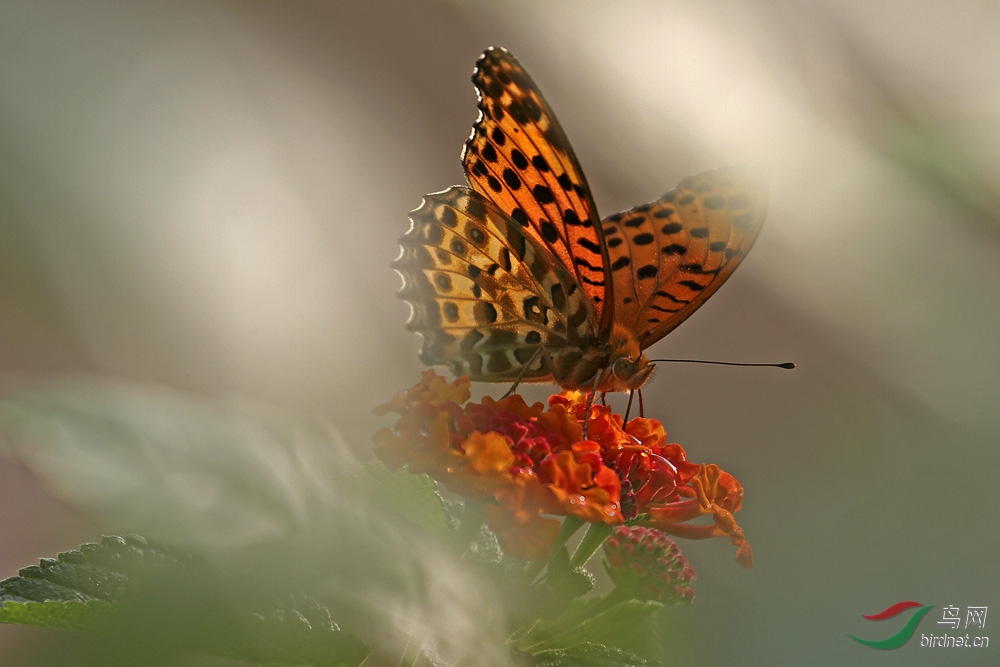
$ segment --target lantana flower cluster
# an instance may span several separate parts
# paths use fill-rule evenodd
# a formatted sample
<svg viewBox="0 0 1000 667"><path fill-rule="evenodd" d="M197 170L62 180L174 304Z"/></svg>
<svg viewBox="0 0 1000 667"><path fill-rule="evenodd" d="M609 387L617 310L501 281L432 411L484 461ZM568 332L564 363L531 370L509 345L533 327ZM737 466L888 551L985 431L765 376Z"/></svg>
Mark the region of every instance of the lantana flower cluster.
<svg viewBox="0 0 1000 667"><path fill-rule="evenodd" d="M587 395L569 390L549 397L547 406L541 403L529 405L517 394L496 400L485 396L480 403L470 402L470 380L464 376L450 382L432 370L424 371L421 382L375 410L377 414L398 413L394 427L380 429L374 436L376 455L390 468L408 467L411 472L426 473L469 501L483 503L486 519L507 554L534 560L546 559L561 525L556 516L572 516L587 522L615 525L640 524L683 538L729 537L737 548L736 560L745 567L752 567L752 551L733 515L741 508L743 489L737 480L714 464L692 464L680 444L666 442L666 433L659 421L638 417L626 422L605 405L587 405ZM701 515L712 518L709 523L691 523Z"/></svg>

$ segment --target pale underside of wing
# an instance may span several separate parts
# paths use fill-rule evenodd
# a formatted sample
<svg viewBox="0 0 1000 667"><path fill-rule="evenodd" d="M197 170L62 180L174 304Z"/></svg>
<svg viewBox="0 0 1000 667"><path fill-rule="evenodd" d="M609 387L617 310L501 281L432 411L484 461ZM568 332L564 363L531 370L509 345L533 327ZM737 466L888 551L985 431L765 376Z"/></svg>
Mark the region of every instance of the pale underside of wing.
<svg viewBox="0 0 1000 667"><path fill-rule="evenodd" d="M635 333L642 349L647 348L679 325L709 298L725 281L747 254L760 232L766 212L766 186L758 171L747 167L727 167L689 177L658 200L609 217L602 222L608 246L615 299L615 320Z"/></svg>
<svg viewBox="0 0 1000 667"><path fill-rule="evenodd" d="M584 337L593 314L591 303L573 276L557 262L548 248L540 245L517 223L475 191L457 186L426 196L420 207L410 214L411 228L400 240L403 253L392 265L402 275L404 285L399 295L413 307L407 328L422 335L421 361L429 365L448 364L455 374L483 381L546 381L552 379L547 357L538 350L554 351Z"/></svg>

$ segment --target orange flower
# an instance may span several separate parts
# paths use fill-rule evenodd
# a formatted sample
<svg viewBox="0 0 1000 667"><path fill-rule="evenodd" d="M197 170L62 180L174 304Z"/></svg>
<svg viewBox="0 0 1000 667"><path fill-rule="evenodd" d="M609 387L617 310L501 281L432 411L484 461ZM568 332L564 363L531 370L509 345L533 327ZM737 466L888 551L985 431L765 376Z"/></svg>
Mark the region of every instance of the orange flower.
<svg viewBox="0 0 1000 667"><path fill-rule="evenodd" d="M472 433L465 442L459 454L454 457L455 466L449 469L442 481L452 491L470 499L480 499L495 492L509 483L508 472L515 460L507 442L500 434L493 432L484 434L477 431Z"/></svg>
<svg viewBox="0 0 1000 667"><path fill-rule="evenodd" d="M496 535L503 550L511 556L527 558L533 560L543 560L549 556L552 543L559 531L560 522L554 519L541 517L542 512L551 513L552 508L544 487L537 482L529 472L518 476L508 485L497 491L496 496L497 504L485 506L484 510L490 527Z"/></svg>
<svg viewBox="0 0 1000 667"><path fill-rule="evenodd" d="M599 456L587 456L586 450L578 454L575 444L573 450L564 450L553 456L547 457L541 464L542 478L560 505L563 514L574 516L589 522L613 524L622 523L622 518L619 510L620 482L616 473L601 463ZM577 445L589 445L588 440Z"/></svg>
<svg viewBox="0 0 1000 667"><path fill-rule="evenodd" d="M703 464L697 477L692 480L691 488L696 495L682 502L649 510L651 518L648 524L658 528L669 534L690 539L729 536L737 548L737 560L744 568L753 568L752 550L733 514L741 509L743 492L742 486L733 476L714 465ZM700 515L712 515L713 524L695 525L684 523Z"/></svg>
<svg viewBox="0 0 1000 667"><path fill-rule="evenodd" d="M448 458L451 454L450 443L451 439L448 414L429 403L415 404L412 409L403 413L392 430L385 428L379 430L373 437L375 454L390 468L399 468L405 463L412 472L433 474L439 467L443 459Z"/></svg>
<svg viewBox="0 0 1000 667"><path fill-rule="evenodd" d="M470 387L471 383L468 377L461 377L450 383L430 368L422 372L422 381L410 389L398 392L389 403L378 406L374 409L375 415L382 416L389 412L404 413L412 406L418 403L428 403L435 405L450 402L457 404L465 403L471 396Z"/></svg>
<svg viewBox="0 0 1000 667"><path fill-rule="evenodd" d="M663 426L654 419L636 418L627 423L603 404L587 406L586 394L570 390L550 397L547 406L540 403L529 405L518 395L469 403L469 380L463 376L450 383L428 369L417 386L396 395L391 402L376 409L377 415L392 412L400 415L392 429L383 428L374 435L376 455L392 469L406 464L412 471L428 473L452 491L484 504L487 521L508 553L535 559L545 557L558 530L558 522L542 515L571 516L590 522L614 525L637 521L676 536L694 538L728 536L738 548L737 559L745 566L752 565L752 553L733 515L741 506L743 491L737 480L714 465L690 463L682 446L667 442ZM709 514L714 523L694 525L687 522ZM581 440L586 421L588 440Z"/></svg>

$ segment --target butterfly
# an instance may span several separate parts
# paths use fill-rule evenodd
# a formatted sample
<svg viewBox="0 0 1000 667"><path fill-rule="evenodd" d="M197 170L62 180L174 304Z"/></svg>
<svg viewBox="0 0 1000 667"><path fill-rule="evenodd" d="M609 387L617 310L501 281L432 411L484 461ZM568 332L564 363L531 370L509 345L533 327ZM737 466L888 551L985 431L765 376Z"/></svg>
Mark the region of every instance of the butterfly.
<svg viewBox="0 0 1000 667"><path fill-rule="evenodd" d="M522 65L505 48L489 47L478 60L472 78L478 94L479 115L461 156L469 187L456 186L425 196L420 206L410 214L410 228L400 240L401 254L392 264L404 280L399 296L412 306L407 328L423 335L420 359L427 365L449 365L455 374L491 382L553 382L565 389L586 389L600 392L637 390L649 377L655 367L643 351L682 323L724 283L748 252L761 230L766 210L766 189L760 176L748 167L728 167L691 176L659 199L601 220L579 163L555 115Z"/></svg>

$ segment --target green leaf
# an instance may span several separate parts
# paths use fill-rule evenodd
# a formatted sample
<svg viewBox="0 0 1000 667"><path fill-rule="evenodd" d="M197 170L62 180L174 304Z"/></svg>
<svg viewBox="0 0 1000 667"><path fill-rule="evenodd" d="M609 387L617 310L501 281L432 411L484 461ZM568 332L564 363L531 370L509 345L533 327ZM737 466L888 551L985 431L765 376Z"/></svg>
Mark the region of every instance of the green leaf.
<svg viewBox="0 0 1000 667"><path fill-rule="evenodd" d="M7 600L0 604L0 622L8 624L28 625L81 630L94 630L106 623L108 617L109 603L99 600L83 601L22 602Z"/></svg>
<svg viewBox="0 0 1000 667"><path fill-rule="evenodd" d="M343 471L357 467L354 456L329 422L244 399L208 397L93 377L79 377L55 382L42 382L5 393L0 405L0 447L7 446L58 495L100 517L109 526L124 526L171 542L199 548L267 543L299 534L339 511L351 498L345 497L333 483Z"/></svg>
<svg viewBox="0 0 1000 667"><path fill-rule="evenodd" d="M567 602L571 599L585 595L593 589L595 582L594 575L582 567L575 567L564 546L559 551L555 552L549 562L545 578L545 586L554 589L553 593L557 591L559 596Z"/></svg>
<svg viewBox="0 0 1000 667"><path fill-rule="evenodd" d="M333 621L327 609L313 600L299 597L293 603L274 610L265 615L256 616L247 625L248 634L252 640L241 647L234 657L270 665L305 665L323 667L353 667L362 663L368 655L368 648L355 637L341 631Z"/></svg>
<svg viewBox="0 0 1000 667"><path fill-rule="evenodd" d="M655 640L657 628L656 615L664 605L651 601L643 602L632 600L609 604L607 597L585 600L576 600L566 611L556 618L538 624L517 642L519 649L532 655L551 650L571 651L584 644L596 644L608 649L616 649L639 656L645 660L657 660L659 648Z"/></svg>
<svg viewBox="0 0 1000 667"><path fill-rule="evenodd" d="M365 660L369 650L360 640L339 630L325 606L303 596L256 611L231 595L209 568L191 555L152 544L139 536L105 537L100 544L85 544L77 551L61 553L54 559L43 559L39 565L23 568L18 575L0 582L0 622L95 631L106 639L87 645L90 661L96 664L167 664L168 657L197 652L226 656L258 664L333 667L355 667Z"/></svg>
<svg viewBox="0 0 1000 667"><path fill-rule="evenodd" d="M168 566L183 566L186 558L165 548L152 545L139 536L110 536L104 538L101 544L88 543L81 546L80 550L60 553L55 559L47 558L40 560L39 565L22 568L16 576L0 581L0 614L12 603L86 603L96 601L113 601L125 598L130 573L135 574L140 566L162 569ZM30 613L32 618L42 618L37 609Z"/></svg>
<svg viewBox="0 0 1000 667"><path fill-rule="evenodd" d="M643 667L653 663L638 656L622 650L597 644L583 643L568 649L552 649L539 652L533 656L535 667Z"/></svg>
<svg viewBox="0 0 1000 667"><path fill-rule="evenodd" d="M390 470L380 462L371 462L362 467L362 474L352 475L351 480L357 484L359 489L372 504L386 512L400 517L423 529L427 530L444 539L453 533L441 497L438 492L436 482L426 475L411 473L404 469Z"/></svg>

